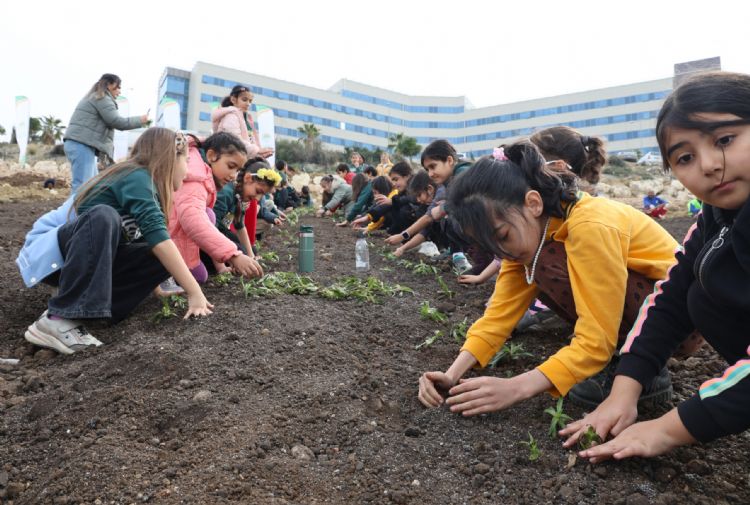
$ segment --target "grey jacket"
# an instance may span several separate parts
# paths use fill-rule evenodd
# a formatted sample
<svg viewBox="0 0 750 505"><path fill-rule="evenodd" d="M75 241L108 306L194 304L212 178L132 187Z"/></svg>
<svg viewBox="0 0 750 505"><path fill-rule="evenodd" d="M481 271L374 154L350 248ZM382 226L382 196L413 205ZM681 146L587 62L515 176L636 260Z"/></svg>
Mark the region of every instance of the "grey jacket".
<svg viewBox="0 0 750 505"><path fill-rule="evenodd" d="M329 202L324 207L325 210L332 210L340 204L343 208L348 210L348 208L352 202L352 188L344 180L337 176L335 176L331 184L332 196Z"/></svg>
<svg viewBox="0 0 750 505"><path fill-rule="evenodd" d="M101 99L96 99L93 94L88 95L79 102L71 118L65 133L64 140L70 139L89 146L105 154L112 158L114 148L113 143L114 129L123 130L135 129L141 126L140 117L136 116L127 118L120 117L115 99L108 91Z"/></svg>

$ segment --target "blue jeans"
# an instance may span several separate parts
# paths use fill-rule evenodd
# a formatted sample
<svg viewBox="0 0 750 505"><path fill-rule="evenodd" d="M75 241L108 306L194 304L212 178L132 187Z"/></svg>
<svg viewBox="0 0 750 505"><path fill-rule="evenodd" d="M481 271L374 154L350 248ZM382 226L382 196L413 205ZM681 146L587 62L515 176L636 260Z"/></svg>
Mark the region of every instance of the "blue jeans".
<svg viewBox="0 0 750 505"><path fill-rule="evenodd" d="M73 140L68 139L64 141L64 152L71 165L72 179L72 186L71 193L76 193L79 187L98 174L96 154L95 149L89 146Z"/></svg>

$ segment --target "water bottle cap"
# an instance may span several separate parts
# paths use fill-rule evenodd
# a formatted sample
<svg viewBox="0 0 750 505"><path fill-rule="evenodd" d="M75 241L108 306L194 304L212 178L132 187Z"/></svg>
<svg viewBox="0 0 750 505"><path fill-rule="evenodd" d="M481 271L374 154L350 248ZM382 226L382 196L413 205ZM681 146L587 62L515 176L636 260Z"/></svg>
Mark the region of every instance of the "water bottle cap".
<svg viewBox="0 0 750 505"><path fill-rule="evenodd" d="M313 226L311 225L300 225L300 233L312 233L313 231Z"/></svg>
<svg viewBox="0 0 750 505"><path fill-rule="evenodd" d="M360 231L359 233L358 231L357 237L358 239L362 239L366 238L366 233L364 231Z"/></svg>

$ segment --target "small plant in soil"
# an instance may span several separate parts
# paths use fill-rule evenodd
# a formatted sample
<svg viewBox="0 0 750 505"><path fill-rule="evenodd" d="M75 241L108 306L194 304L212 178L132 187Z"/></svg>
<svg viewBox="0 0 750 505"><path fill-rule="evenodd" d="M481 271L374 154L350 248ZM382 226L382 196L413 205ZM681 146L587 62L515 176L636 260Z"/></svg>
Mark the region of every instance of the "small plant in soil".
<svg viewBox="0 0 750 505"><path fill-rule="evenodd" d="M552 418L548 432L551 438L556 438L557 432L565 427L567 422L571 420L572 418L563 412L563 399L561 396L557 402L555 408L549 407L543 411L553 417Z"/></svg>
<svg viewBox="0 0 750 505"><path fill-rule="evenodd" d="M523 344L517 344L510 342L505 344L493 358L488 365L490 368L494 368L498 364L503 361L515 361L523 357L532 357L534 355L524 350Z"/></svg>
<svg viewBox="0 0 750 505"><path fill-rule="evenodd" d="M394 253L389 251L384 253L383 256L386 260L392 261L396 261L399 259L398 258Z"/></svg>
<svg viewBox="0 0 750 505"><path fill-rule="evenodd" d="M465 341L467 332L469 327L468 319L465 317L461 322L453 324L450 331L451 336L457 343L461 344Z"/></svg>
<svg viewBox="0 0 750 505"><path fill-rule="evenodd" d="M589 425L579 439L578 445L581 450L586 450L590 448L595 445L602 443L602 439L596 432L593 426Z"/></svg>
<svg viewBox="0 0 750 505"><path fill-rule="evenodd" d="M399 296L405 293L413 293L412 289L399 284L391 285L375 277L370 276L365 279L353 276L343 278L331 285L321 290L319 294L324 298L334 300L341 300L351 298L361 301L372 303L381 303L381 296Z"/></svg>
<svg viewBox="0 0 750 505"><path fill-rule="evenodd" d="M446 323L448 320L448 316L444 313L440 311L436 308L430 306L428 301L423 301L420 307L420 315L421 319L426 320L431 320L440 323Z"/></svg>
<svg viewBox="0 0 750 505"><path fill-rule="evenodd" d="M233 277L231 272L223 272L213 277L213 280L217 285L222 286L228 285L231 281Z"/></svg>
<svg viewBox="0 0 750 505"><path fill-rule="evenodd" d="M414 263L408 260L404 259L399 261L398 260L398 264L403 267L410 270L414 268Z"/></svg>
<svg viewBox="0 0 750 505"><path fill-rule="evenodd" d="M415 346L415 349L418 350L424 347L429 347L440 338L445 334L442 330L435 330L433 334L425 339L423 342Z"/></svg>
<svg viewBox="0 0 750 505"><path fill-rule="evenodd" d="M451 299L457 294L451 290L445 280L440 276L436 276L436 279L440 287L442 295L449 299Z"/></svg>
<svg viewBox="0 0 750 505"><path fill-rule="evenodd" d="M422 275L435 275L439 272L435 266L425 263L421 259L418 263L413 266L412 270L415 274Z"/></svg>
<svg viewBox="0 0 750 505"><path fill-rule="evenodd" d="M529 450L529 454L528 459L531 461L537 461L541 455L541 451L538 447L537 441L534 438L529 431L528 435L530 440L519 442L522 444L527 446Z"/></svg>
<svg viewBox="0 0 750 505"><path fill-rule="evenodd" d="M279 256L276 252L270 251L269 251L259 255L258 259L263 262L274 263L280 262L279 261Z"/></svg>
<svg viewBox="0 0 750 505"><path fill-rule="evenodd" d="M173 295L161 298L162 307L152 318L152 322L156 322L178 316L177 309L184 309L187 305L187 300L183 296L177 295Z"/></svg>

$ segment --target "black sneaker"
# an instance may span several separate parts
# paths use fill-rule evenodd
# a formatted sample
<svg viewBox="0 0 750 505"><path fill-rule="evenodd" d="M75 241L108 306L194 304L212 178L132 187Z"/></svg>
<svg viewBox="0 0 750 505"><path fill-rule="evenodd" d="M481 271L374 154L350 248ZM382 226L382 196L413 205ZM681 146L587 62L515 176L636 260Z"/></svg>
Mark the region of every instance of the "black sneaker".
<svg viewBox="0 0 750 505"><path fill-rule="evenodd" d="M569 391L568 396L573 403L586 407L595 408L606 399L611 390L619 357L613 357L609 364L600 372L594 376L576 385ZM652 381L650 385L642 391L638 404L648 401L657 404L671 402L673 391L670 374L665 366Z"/></svg>

